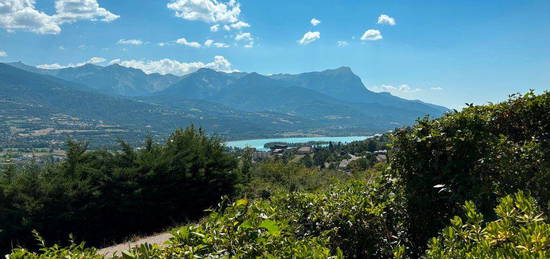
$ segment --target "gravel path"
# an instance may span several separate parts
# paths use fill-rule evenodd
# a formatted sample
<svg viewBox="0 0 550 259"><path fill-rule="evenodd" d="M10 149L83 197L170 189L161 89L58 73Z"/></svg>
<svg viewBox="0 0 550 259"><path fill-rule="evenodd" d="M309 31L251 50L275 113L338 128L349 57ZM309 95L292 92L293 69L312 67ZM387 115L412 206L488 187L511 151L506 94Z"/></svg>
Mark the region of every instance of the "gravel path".
<svg viewBox="0 0 550 259"><path fill-rule="evenodd" d="M129 242L123 243L109 247L104 248L99 250L99 254L105 255L110 258L116 252L120 256L122 252L145 243L154 244L162 244L173 236L168 233L162 233L155 235L151 236L142 238L138 240Z"/></svg>

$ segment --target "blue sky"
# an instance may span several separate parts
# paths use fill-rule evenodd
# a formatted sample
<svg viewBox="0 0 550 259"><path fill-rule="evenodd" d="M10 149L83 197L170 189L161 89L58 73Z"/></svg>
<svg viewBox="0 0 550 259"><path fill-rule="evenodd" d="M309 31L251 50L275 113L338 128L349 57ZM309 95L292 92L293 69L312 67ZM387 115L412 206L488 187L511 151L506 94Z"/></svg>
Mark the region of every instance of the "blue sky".
<svg viewBox="0 0 550 259"><path fill-rule="evenodd" d="M506 0L462 1L334 0L267 1L249 0L228 1L206 0L10 0L0 0L0 62L17 61L51 68L80 65L89 62L104 65L115 63L154 72L185 74L204 66L224 71L236 70L266 74L279 73L297 73L349 66L370 90L385 91L410 99L417 99L454 108L462 107L464 103L478 103L495 102L505 99L509 94L534 89L540 92L550 89L550 0L518 1Z"/></svg>

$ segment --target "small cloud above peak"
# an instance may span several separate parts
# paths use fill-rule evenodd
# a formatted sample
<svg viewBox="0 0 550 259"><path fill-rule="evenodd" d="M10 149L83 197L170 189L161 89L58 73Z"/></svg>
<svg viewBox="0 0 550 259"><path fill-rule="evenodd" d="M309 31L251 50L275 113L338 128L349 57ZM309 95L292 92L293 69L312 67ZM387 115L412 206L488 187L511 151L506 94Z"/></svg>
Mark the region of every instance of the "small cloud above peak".
<svg viewBox="0 0 550 259"><path fill-rule="evenodd" d="M122 66L139 69L148 74L156 73L163 74L171 74L180 76L192 73L202 68L206 68L223 72L232 72L239 71L232 68L232 64L223 56L215 56L213 61L206 63L198 61L188 63L170 59L152 60L145 61L143 60L127 60L115 59L108 63L113 64L117 63Z"/></svg>
<svg viewBox="0 0 550 259"><path fill-rule="evenodd" d="M380 40L383 38L381 32L378 30L372 29L370 29L366 31L365 32L361 37L360 39L364 41L366 40L373 41Z"/></svg>
<svg viewBox="0 0 550 259"><path fill-rule="evenodd" d="M142 40L134 39L120 39L117 43L117 44L132 45L142 45L143 43L143 41Z"/></svg>
<svg viewBox="0 0 550 259"><path fill-rule="evenodd" d="M381 14L378 18L377 24L386 24L392 26L396 25L396 22L394 18L389 16L385 14Z"/></svg>
<svg viewBox="0 0 550 259"><path fill-rule="evenodd" d="M315 18L312 18L310 21L310 23L314 26L316 26L320 24L321 22L321 21Z"/></svg>
<svg viewBox="0 0 550 259"><path fill-rule="evenodd" d="M188 39L181 37L183 38L181 38L177 40L176 41L177 44L183 45L195 48L200 48L201 46L201 44L197 42L191 42L187 40Z"/></svg>
<svg viewBox="0 0 550 259"><path fill-rule="evenodd" d="M337 46L340 47L345 47L349 45L350 44L346 41L337 41Z"/></svg>
<svg viewBox="0 0 550 259"><path fill-rule="evenodd" d="M79 67L91 64L93 64L93 65L102 63L106 61L106 59L101 57L93 57L89 59L89 60L75 64L61 65L57 63L49 64L38 65L37 68L46 69L61 69L66 68Z"/></svg>
<svg viewBox="0 0 550 259"><path fill-rule="evenodd" d="M320 39L320 32L318 31L313 32L308 30L298 42L301 45L306 45L311 43L319 39Z"/></svg>

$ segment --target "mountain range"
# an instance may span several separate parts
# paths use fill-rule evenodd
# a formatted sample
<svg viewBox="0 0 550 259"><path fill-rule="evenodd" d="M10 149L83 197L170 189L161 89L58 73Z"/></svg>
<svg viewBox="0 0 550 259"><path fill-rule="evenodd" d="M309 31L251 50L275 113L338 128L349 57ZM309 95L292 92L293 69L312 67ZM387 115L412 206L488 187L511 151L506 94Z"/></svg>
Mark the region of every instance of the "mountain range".
<svg viewBox="0 0 550 259"><path fill-rule="evenodd" d="M61 69L43 69L17 62L0 65L0 104L4 110L3 116L18 116L25 113L28 118L38 118L44 121L56 114L64 114L99 123L116 125L129 132L137 132L142 135L164 136L176 128L193 124L203 127L209 132L233 139L240 138L300 135L337 135L368 134L384 131L412 123L415 119L428 115L436 118L449 110L444 107L417 101L403 99L387 93L376 93L367 89L359 78L347 67L293 75L289 74L264 75L244 72L226 73L204 68L184 76L148 74L141 70L118 65L100 66L91 64ZM23 127L15 125L12 119L11 124L1 125L6 139L13 138L13 128ZM33 124L34 131L41 126Z"/></svg>

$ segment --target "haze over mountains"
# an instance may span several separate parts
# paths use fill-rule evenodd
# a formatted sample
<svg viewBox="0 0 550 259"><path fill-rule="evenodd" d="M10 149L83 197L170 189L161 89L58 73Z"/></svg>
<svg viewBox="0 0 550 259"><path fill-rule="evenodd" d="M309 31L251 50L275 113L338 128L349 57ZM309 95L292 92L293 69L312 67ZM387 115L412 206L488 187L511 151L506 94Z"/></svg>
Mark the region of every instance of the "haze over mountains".
<svg viewBox="0 0 550 259"><path fill-rule="evenodd" d="M112 125L125 135L137 133L161 136L171 132L174 128L187 126L192 123L205 128L210 133L215 133L227 138L241 138L295 135L352 135L376 133L412 123L416 119L425 115L440 116L448 109L440 106L398 98L387 93L376 93L368 90L357 76L347 67L295 75L281 74L267 76L254 73L226 73L204 68L190 74L180 77L173 75L147 74L140 70L117 65L103 66L88 64L83 66L59 69L42 69L16 62L7 64L0 64L0 102L4 110L1 116L19 119L3 120L1 142L12 142L22 136L33 137L32 132L23 133L26 126L13 122L32 119L32 130L37 131L41 127L58 128L60 123L42 125L36 121L46 122L56 115L62 114L90 122L88 126Z"/></svg>

